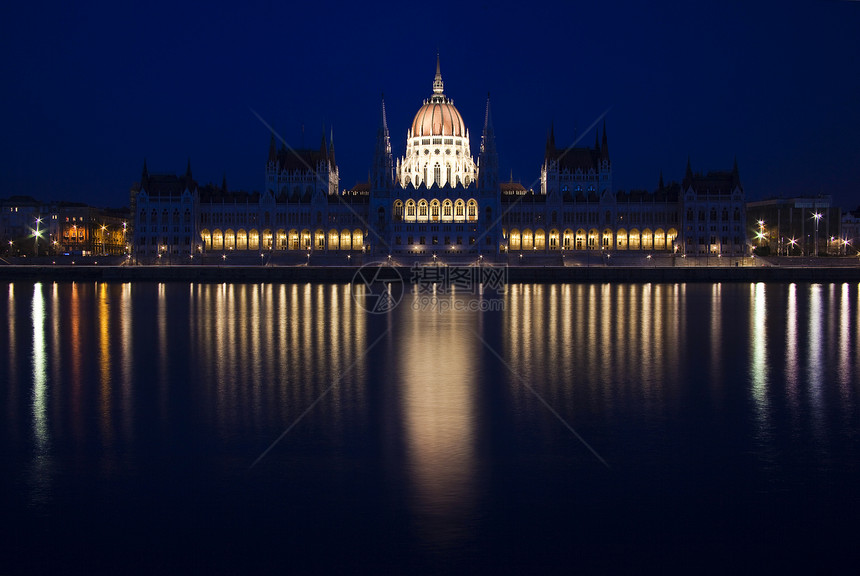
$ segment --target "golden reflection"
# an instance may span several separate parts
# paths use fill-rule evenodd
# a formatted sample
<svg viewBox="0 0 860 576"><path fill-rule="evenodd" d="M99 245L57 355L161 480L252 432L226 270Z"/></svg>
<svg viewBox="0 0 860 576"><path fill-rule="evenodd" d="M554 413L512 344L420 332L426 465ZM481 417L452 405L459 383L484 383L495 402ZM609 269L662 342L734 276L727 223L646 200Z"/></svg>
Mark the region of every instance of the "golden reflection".
<svg viewBox="0 0 860 576"><path fill-rule="evenodd" d="M797 327L798 321L797 298L797 284L791 283L788 288L788 293L786 307L785 368L786 389L788 394L788 399L792 408L796 410L798 406L798 332Z"/></svg>
<svg viewBox="0 0 860 576"><path fill-rule="evenodd" d="M82 418L83 384L82 368L83 354L82 349L83 327L81 326L82 320L81 308L88 297L80 294L82 288L74 281L71 286L70 316L71 362L71 376L72 406L71 415L73 422L73 428L76 436L80 436L81 432Z"/></svg>
<svg viewBox="0 0 860 576"><path fill-rule="evenodd" d="M841 285L839 310L838 312L839 324L838 345L837 343L839 357L837 370L839 377L841 397L844 404L850 400L850 388L852 381L851 359L852 347L850 335L850 321L851 317L850 304L850 286L847 282Z"/></svg>
<svg viewBox="0 0 860 576"><path fill-rule="evenodd" d="M33 419L34 435L36 442L37 457L45 457L49 441L49 430L47 420L47 344L45 334L45 305L41 283L37 282L34 286L32 305L33 340L32 347L33 371Z"/></svg>
<svg viewBox="0 0 860 576"><path fill-rule="evenodd" d="M157 284L157 311L156 311L158 342L158 378L159 404L161 412L160 422L166 422L168 408L169 386L169 375L168 371L169 367L168 346L168 318L166 288L164 283Z"/></svg>
<svg viewBox="0 0 860 576"><path fill-rule="evenodd" d="M133 434L134 419L133 404L133 369L135 342L133 337L132 322L132 283L122 283L120 295L121 300L119 312L120 334L120 341L115 343L119 353L122 381L121 385L123 410L122 421L126 438L131 438Z"/></svg>
<svg viewBox="0 0 860 576"><path fill-rule="evenodd" d="M97 285L98 292L97 296L98 308L99 346L98 350L100 373L101 410L101 424L103 441L107 447L113 444L113 433L111 419L111 380L110 376L111 368L109 326L110 315L108 287L107 283L101 283Z"/></svg>
<svg viewBox="0 0 860 576"><path fill-rule="evenodd" d="M810 402L810 412L814 433L819 437L823 432L823 388L826 366L824 356L823 339L827 336L824 329L823 288L821 284L814 284L809 287L809 308L807 333L808 337L807 360L807 381L809 386Z"/></svg>
<svg viewBox="0 0 860 576"><path fill-rule="evenodd" d="M716 283L712 285L711 292L710 343L711 341L710 360L710 365L711 371L710 382L713 384L722 382L722 369L726 360L723 356L722 313L722 284ZM712 386L712 392L723 391L720 389L714 389Z"/></svg>
<svg viewBox="0 0 860 576"><path fill-rule="evenodd" d="M416 512L424 536L435 541L461 538L462 534L452 532L452 526L465 526L457 520L469 515L475 496L475 395L480 341L472 336L476 312L452 311L441 314L434 310L414 310L410 307L409 325L402 341L404 349L398 358L398 370L403 388L402 396L406 444Z"/></svg>
<svg viewBox="0 0 860 576"><path fill-rule="evenodd" d="M10 282L8 286L8 330L9 334L8 355L9 359L7 363L9 375L9 383L17 383L17 376L16 325L17 321L15 307L14 284ZM10 404L11 407L16 404ZM12 389L15 390L17 386Z"/></svg>
<svg viewBox="0 0 860 576"><path fill-rule="evenodd" d="M749 338L751 347L751 356L750 367L753 399L755 403L760 433L765 432L769 418L769 410L767 394L768 378L768 354L767 343L766 302L765 285L760 283L750 285L751 293L751 317Z"/></svg>

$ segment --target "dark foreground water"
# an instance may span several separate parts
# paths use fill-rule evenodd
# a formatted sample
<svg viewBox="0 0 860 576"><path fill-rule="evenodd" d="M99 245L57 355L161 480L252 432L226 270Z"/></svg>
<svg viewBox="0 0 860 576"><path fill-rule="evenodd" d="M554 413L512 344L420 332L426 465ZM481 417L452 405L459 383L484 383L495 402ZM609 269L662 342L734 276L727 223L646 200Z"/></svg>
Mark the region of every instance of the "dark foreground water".
<svg viewBox="0 0 860 576"><path fill-rule="evenodd" d="M416 573L553 573L717 571L856 569L860 536L860 294L857 284L514 285L505 294L407 295L387 314L367 313L361 287L343 285L13 283L0 286L0 438L3 459L0 498L0 573Z"/></svg>

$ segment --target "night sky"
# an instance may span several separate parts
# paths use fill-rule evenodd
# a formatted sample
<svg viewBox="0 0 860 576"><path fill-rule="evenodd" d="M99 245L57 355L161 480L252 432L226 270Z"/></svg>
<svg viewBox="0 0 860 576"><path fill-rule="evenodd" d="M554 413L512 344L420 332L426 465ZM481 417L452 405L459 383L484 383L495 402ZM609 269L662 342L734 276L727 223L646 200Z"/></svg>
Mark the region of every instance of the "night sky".
<svg viewBox="0 0 860 576"><path fill-rule="evenodd" d="M423 100L430 96L438 50L447 95L453 99L469 128L473 155L478 152L486 95L490 92L502 175L532 186L538 177L548 128L554 122L557 145L569 144L605 111L616 189L655 188L661 169L667 181L682 178L688 155L695 170L730 169L736 156L749 201L777 195L832 194L837 205L854 209L860 199L860 1L571 2L552 7L532 2L471 4L402 2L387 6L356 2L346 7L325 0L298 3L245 1L191 7L172 3L4 3L0 11L2 137L0 141L0 197L23 194L46 200L75 200L102 206L126 206L130 184L139 179L144 158L153 172L183 173L189 157L197 181L220 183L225 172L231 189L262 190L269 134L250 109L256 110L295 147L318 147L322 132L333 130L342 189L368 178L378 124L380 96L384 92L395 157L404 154L406 131ZM584 134L582 144L593 145L594 131Z"/></svg>

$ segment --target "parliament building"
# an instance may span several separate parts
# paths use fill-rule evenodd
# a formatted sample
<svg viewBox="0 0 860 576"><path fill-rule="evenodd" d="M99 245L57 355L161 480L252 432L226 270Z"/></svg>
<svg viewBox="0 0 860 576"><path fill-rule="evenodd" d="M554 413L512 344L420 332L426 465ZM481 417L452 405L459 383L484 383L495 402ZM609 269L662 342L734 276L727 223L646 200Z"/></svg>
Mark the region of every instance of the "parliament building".
<svg viewBox="0 0 860 576"><path fill-rule="evenodd" d="M179 260L197 255L276 254L351 256L357 252L375 259L411 255L460 255L494 259L596 251L606 254L625 252L666 252L678 254L742 255L747 250L745 200L736 162L732 170L694 174L689 159L683 181L664 184L662 176L655 191L622 191L612 188L612 165L605 122L592 147L557 146L552 128L547 139L538 189L528 189L517 183L500 181L495 136L488 97L477 156L472 155L470 134L458 109L446 95L438 60L431 95L422 104L408 129L405 155L394 160L383 100L369 182L342 190L333 142L323 136L319 148L295 150L270 138L264 192L229 191L226 183L201 185L193 179L190 162L184 175L149 173L145 161L141 179L131 190L134 254L142 262L164 257Z"/></svg>

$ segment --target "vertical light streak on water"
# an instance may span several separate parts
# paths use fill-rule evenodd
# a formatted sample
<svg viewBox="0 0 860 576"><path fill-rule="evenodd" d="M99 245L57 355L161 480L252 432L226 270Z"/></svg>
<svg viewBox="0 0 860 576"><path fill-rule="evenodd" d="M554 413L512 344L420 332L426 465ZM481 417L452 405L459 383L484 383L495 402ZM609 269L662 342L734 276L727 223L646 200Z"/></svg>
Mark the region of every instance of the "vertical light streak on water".
<svg viewBox="0 0 860 576"><path fill-rule="evenodd" d="M532 291L533 285L524 285L522 288L522 315L520 324L521 338L521 342L520 349L515 352L516 364L511 364L514 366L516 373L521 375L530 373L530 369L533 355L534 323L531 321L534 317L532 306L533 306L533 298ZM520 386L516 388L521 401L524 398L523 391ZM514 358L508 357L507 362L513 362Z"/></svg>
<svg viewBox="0 0 860 576"><path fill-rule="evenodd" d="M720 388L716 388L723 380L723 365L725 361L722 346L723 342L722 329L722 299L721 301L722 288L721 284L716 283L712 285L711 294L711 302L710 335L711 346L710 353L710 379L712 386L711 392L713 397L718 395L722 396L724 390Z"/></svg>
<svg viewBox="0 0 860 576"><path fill-rule="evenodd" d="M64 358L61 345L65 340L62 336L61 324L60 320L61 314L61 306L59 292L59 286L57 282L52 282L51 312L50 316L52 327L52 338L51 359L49 363L52 370L51 381L57 383L62 382L62 371L64 364Z"/></svg>
<svg viewBox="0 0 860 576"><path fill-rule="evenodd" d="M109 329L110 317L108 285L103 282L97 284L97 288L99 341L98 354L100 381L100 420L102 443L107 449L113 445L113 427L111 419L112 413L111 366Z"/></svg>
<svg viewBox="0 0 860 576"><path fill-rule="evenodd" d="M71 345L71 372L72 408L70 412L75 436L80 436L82 432L82 404L84 400L82 367L83 357L82 342L81 307L89 298L89 293L81 294L82 289L77 282L73 282L71 287L70 318L71 329L69 334Z"/></svg>
<svg viewBox="0 0 860 576"><path fill-rule="evenodd" d="M165 283L158 283L157 288L157 307L156 316L158 340L158 393L160 412L159 422L163 425L167 424L169 400L169 374L168 317L166 289Z"/></svg>
<svg viewBox="0 0 860 576"><path fill-rule="evenodd" d="M263 288L264 316L265 320L264 324L263 345L265 349L264 378L261 388L263 394L269 401L265 404L267 411L265 417L267 422L274 420L273 415L277 405L272 401L276 396L277 379L275 378L276 368L277 344L275 338L278 318L276 313L277 309L277 299L275 295L273 283L266 283Z"/></svg>
<svg viewBox="0 0 860 576"><path fill-rule="evenodd" d="M573 341L572 292L570 284L563 284L561 288L561 305L560 312L562 316L561 321L561 344L559 348L563 363L563 377L569 398L573 398L573 387L571 384L575 371L572 351Z"/></svg>
<svg viewBox="0 0 860 576"><path fill-rule="evenodd" d="M261 300L262 284L254 284L248 286L250 293L250 326L246 326L244 354L239 365L246 367L251 376L251 381L244 391L247 397L246 404L250 410L249 418L252 424L260 423L262 398L261 392L262 380L262 370L263 360L267 351L263 349L261 341L262 324L261 319Z"/></svg>
<svg viewBox="0 0 860 576"><path fill-rule="evenodd" d="M825 320L823 308L823 287L819 284L814 284L809 287L810 296L809 301L807 357L807 375L806 380L809 385L810 414L813 432L819 442L823 442L824 426L824 420L823 392L826 367L823 356L824 350L821 342L826 336L823 326Z"/></svg>
<svg viewBox="0 0 860 576"><path fill-rule="evenodd" d="M597 292L595 284L589 284L587 300L589 304L586 309L587 310L586 325L586 337L587 363L585 367L585 372L587 376L587 381L590 381L595 399L604 400L611 396L613 390L607 390L607 387L603 385L598 376L599 357L602 351L598 339L598 325ZM543 355L537 355L536 360L543 357ZM544 318L543 315L538 318Z"/></svg>
<svg viewBox="0 0 860 576"><path fill-rule="evenodd" d="M47 359L45 328L45 305L41 283L37 282L34 287L31 309L33 331L32 348L33 383L32 396L32 417L34 441L31 474L31 504L36 505L45 505L51 497L51 475L50 428L48 420Z"/></svg>
<svg viewBox="0 0 860 576"><path fill-rule="evenodd" d="M215 293L214 307L210 309L214 317L214 335L212 361L215 368L215 388L214 395L217 399L216 406L217 420L219 424L219 432L223 437L229 414L229 401L226 382L227 374L227 364L229 360L227 352L228 333L228 324L227 289L226 282L214 287Z"/></svg>
<svg viewBox="0 0 860 576"><path fill-rule="evenodd" d="M600 333L601 365L600 373L599 377L601 382L613 382L613 376L612 371L613 367L613 363L617 361L609 351L613 349L614 343L612 339L613 317L612 311L613 303L612 295L614 290L610 283L604 283L601 288L601 294L599 308L599 322L601 329Z"/></svg>
<svg viewBox="0 0 860 576"><path fill-rule="evenodd" d="M311 350L313 342L312 333L314 328L313 324L314 312L312 305L312 294L310 284L303 284L300 297L301 305L301 318L300 322L301 336L300 350L301 364L299 372L305 393L302 406L309 406L320 394L325 388L321 387L320 379L315 376L315 368Z"/></svg>
<svg viewBox="0 0 860 576"><path fill-rule="evenodd" d="M798 383L799 374L798 361L799 352L798 347L798 321L797 298L797 286L794 282L788 286L788 294L786 308L785 363L785 378L788 401L793 413L796 414L799 406Z"/></svg>
<svg viewBox="0 0 860 576"><path fill-rule="evenodd" d="M278 336L275 344L278 355L278 370L272 373L276 380L277 390L275 397L277 398L278 422L286 422L289 412L289 405L287 398L289 379L287 360L288 339L287 335L288 313L288 305L286 289L286 285L280 283L278 294L277 318Z"/></svg>
<svg viewBox="0 0 860 576"><path fill-rule="evenodd" d="M31 313L33 328L32 355L33 367L33 385L32 406L33 428L35 443L36 459L47 458L50 438L47 415L47 344L45 334L45 305L41 282L36 282L34 288Z"/></svg>
<svg viewBox="0 0 860 576"><path fill-rule="evenodd" d="M663 284L654 284L652 287L653 296L652 300L653 316L653 329L651 333L652 348L654 357L653 370L654 382L661 395L665 387L665 350L663 345L666 326L665 307L667 286ZM658 406L662 406L658 399Z"/></svg>
<svg viewBox="0 0 860 576"><path fill-rule="evenodd" d="M15 412L17 404L17 367L18 363L17 354L16 328L17 320L15 305L14 285L11 281L8 286L8 330L9 334L8 347L8 360L7 364L9 381L12 386L10 396L10 409Z"/></svg>
<svg viewBox="0 0 860 576"><path fill-rule="evenodd" d="M548 366L548 377L551 397L558 398L563 392L562 378L559 371L561 346L558 337L558 316L559 312L558 291L558 287L555 283L548 287L546 296L547 300L547 331L544 337L548 347L552 361Z"/></svg>
<svg viewBox="0 0 860 576"><path fill-rule="evenodd" d="M299 357L298 344L300 320L299 315L299 306L298 285L292 283L288 301L288 306L290 319L288 323L287 340L285 344L288 350L287 359L289 390L288 388L290 410L291 414L298 415L304 408L299 408L302 404L302 387L297 384L301 382L299 371Z"/></svg>
<svg viewBox="0 0 860 576"><path fill-rule="evenodd" d="M612 324L615 336L611 345L615 351L613 361L615 368L611 381L618 382L622 382L622 376L626 371L629 360L628 334L625 325L625 319L628 318L627 313L627 300L625 297L625 287L616 285L614 288L615 296L615 304L612 316L607 319Z"/></svg>
<svg viewBox="0 0 860 576"><path fill-rule="evenodd" d="M851 403L850 387L852 380L851 358L852 346L850 333L851 323L850 294L850 286L847 282L841 285L839 310L838 314L839 322L838 347L838 371L840 386L840 394L843 405L843 414L851 406L847 403Z"/></svg>
<svg viewBox="0 0 860 576"><path fill-rule="evenodd" d="M770 411L768 395L768 362L766 304L766 289L764 283L750 284L751 294L751 315L749 339L751 348L750 376L759 438L764 439L769 436L770 416Z"/></svg>
<svg viewBox="0 0 860 576"><path fill-rule="evenodd" d="M429 547L448 546L464 540L473 523L469 521L475 503L475 438L476 416L475 399L480 341L471 334L476 323L475 312L450 310L442 314L433 309L411 311L403 319L410 324L404 331L403 352L398 359L398 377L402 392L401 398L411 506L418 532Z"/></svg>
<svg viewBox="0 0 860 576"><path fill-rule="evenodd" d="M132 282L122 283L119 310L119 317L120 335L119 342L115 342L118 346L120 359L122 402L122 423L125 439L131 439L134 431L133 393L134 389L134 356L135 344L132 327L133 322L132 313L133 309L132 288Z"/></svg>
<svg viewBox="0 0 860 576"><path fill-rule="evenodd" d="M641 374L642 366L642 343L640 337L640 332L639 322L641 322L642 312L641 306L642 302L641 285L637 284L629 284L627 287L628 300L630 304L629 309L629 315L623 319L624 330L629 334L630 362L628 366L629 374ZM633 379L630 384L631 388L637 384L641 384L641 379ZM628 390L625 392L641 392L641 390Z"/></svg>
<svg viewBox="0 0 860 576"><path fill-rule="evenodd" d="M639 347L642 363L640 367L641 383L643 389L639 391L650 404L654 399L655 386L654 369L654 348L652 338L654 327L652 284L648 283L642 286L641 304L642 308L639 317Z"/></svg>

